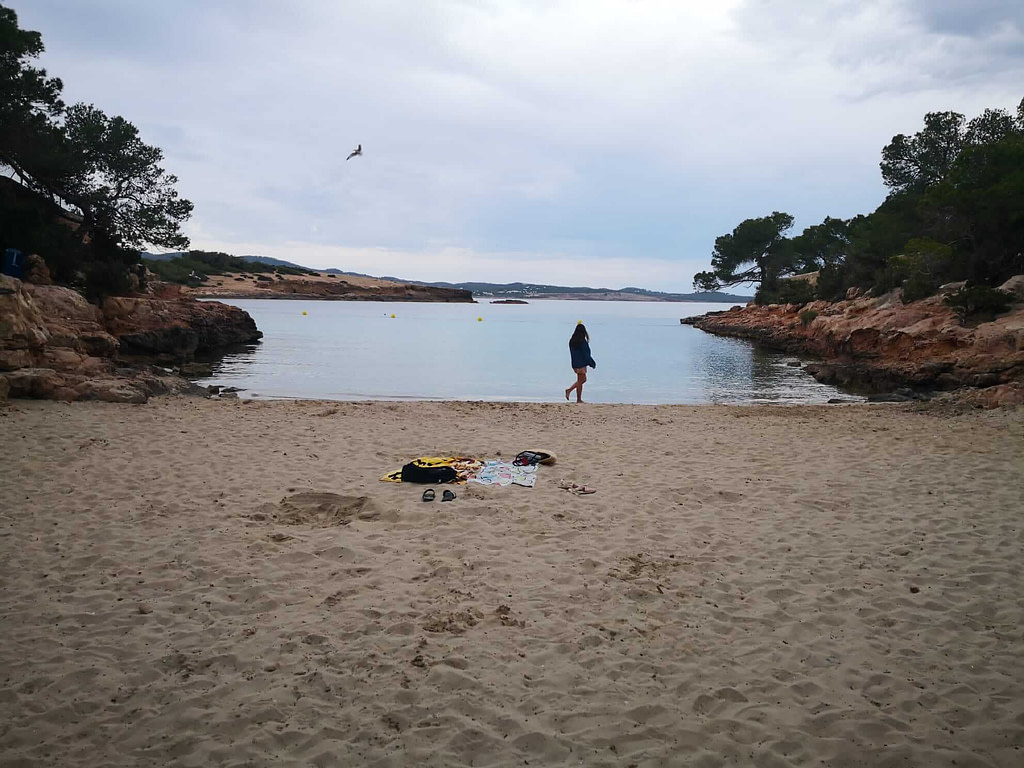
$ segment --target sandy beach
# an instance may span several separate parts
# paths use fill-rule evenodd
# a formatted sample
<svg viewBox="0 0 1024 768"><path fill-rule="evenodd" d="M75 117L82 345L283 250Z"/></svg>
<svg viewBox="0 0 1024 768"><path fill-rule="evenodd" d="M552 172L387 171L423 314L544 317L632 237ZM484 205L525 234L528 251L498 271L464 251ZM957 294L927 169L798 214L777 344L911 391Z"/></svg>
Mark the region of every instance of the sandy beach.
<svg viewBox="0 0 1024 768"><path fill-rule="evenodd" d="M573 406L568 404L272 402L158 398L145 405L16 401L0 409L0 764L7 766L415 766L1021 766L1024 758L1024 409L961 413L919 412L902 405L810 407ZM526 447L554 450L559 464L540 469L536 488L456 486L454 502L421 503L419 486L381 483L379 477L418 455L512 456ZM557 487L562 478L594 486L598 493L578 498Z"/></svg>

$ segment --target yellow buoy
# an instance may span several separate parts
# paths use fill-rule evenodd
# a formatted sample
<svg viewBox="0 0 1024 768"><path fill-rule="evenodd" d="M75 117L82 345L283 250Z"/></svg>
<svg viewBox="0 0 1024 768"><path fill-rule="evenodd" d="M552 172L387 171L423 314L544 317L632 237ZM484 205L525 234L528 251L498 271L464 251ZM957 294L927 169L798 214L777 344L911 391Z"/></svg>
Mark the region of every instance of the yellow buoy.
<svg viewBox="0 0 1024 768"><path fill-rule="evenodd" d="M478 322L482 322L482 317L479 317L477 318Z"/></svg>
<svg viewBox="0 0 1024 768"><path fill-rule="evenodd" d="M390 318L392 318L392 319L396 317L396 316L393 312L391 315L390 313Z"/></svg>
<svg viewBox="0 0 1024 768"><path fill-rule="evenodd" d="M305 310L301 312L302 316L307 316L307 310L306 312Z"/></svg>

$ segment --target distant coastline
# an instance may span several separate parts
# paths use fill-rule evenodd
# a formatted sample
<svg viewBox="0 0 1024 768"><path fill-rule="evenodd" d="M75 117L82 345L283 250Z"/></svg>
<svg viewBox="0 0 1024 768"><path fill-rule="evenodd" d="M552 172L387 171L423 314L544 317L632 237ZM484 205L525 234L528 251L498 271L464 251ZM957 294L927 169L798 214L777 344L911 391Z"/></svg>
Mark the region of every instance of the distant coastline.
<svg viewBox="0 0 1024 768"><path fill-rule="evenodd" d="M369 278L350 277L346 279L315 274L291 275L276 274L271 277L263 274L228 273L207 276L199 285L182 287L183 294L199 299L280 299L303 300L475 303L472 293L465 290L396 282Z"/></svg>
<svg viewBox="0 0 1024 768"><path fill-rule="evenodd" d="M556 300L601 301L620 301L662 303L708 303L737 305L744 304L752 300L748 297L705 297L700 294L655 296L641 295L618 291L609 291L592 293L566 293L529 296L530 300ZM487 296L481 295L476 298L492 298Z"/></svg>
<svg viewBox="0 0 1024 768"><path fill-rule="evenodd" d="M512 283L466 282L426 282L390 276L375 276L332 268L318 270L284 260L259 256L231 256L226 254L191 251L161 254L143 253L147 266L167 278L188 286L185 292L197 298L296 298L338 300L364 300L448 301L558 299L563 300L677 302L747 304L753 297L718 292L673 293L630 287L615 289L516 282ZM171 276L161 262L180 263L178 276ZM215 262L205 266L196 260ZM404 294L404 298L395 298L395 294Z"/></svg>
<svg viewBox="0 0 1024 768"><path fill-rule="evenodd" d="M475 303L482 300L491 303L525 303L544 300L607 301L737 304L746 304L750 298L719 293L699 294L666 294L633 289L629 290L567 289L538 292L515 288L503 293L476 292L456 285L435 285L353 275L342 276L331 273L300 275L258 275L243 273L208 275L201 284L182 287L183 294L198 299L276 299L299 300Z"/></svg>

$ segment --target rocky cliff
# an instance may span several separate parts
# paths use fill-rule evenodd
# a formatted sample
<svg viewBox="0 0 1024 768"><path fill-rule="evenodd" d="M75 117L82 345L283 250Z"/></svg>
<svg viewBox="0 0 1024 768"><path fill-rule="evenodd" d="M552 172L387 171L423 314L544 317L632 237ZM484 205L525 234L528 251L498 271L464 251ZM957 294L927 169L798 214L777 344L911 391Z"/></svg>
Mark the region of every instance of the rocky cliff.
<svg viewBox="0 0 1024 768"><path fill-rule="evenodd" d="M193 389L187 381L150 365L125 366L126 357L135 362L178 363L225 345L257 341L261 336L250 316L236 307L178 297L122 297L107 299L102 309L89 303L72 289L51 285L34 285L0 274L0 396L48 398L68 400L95 399L125 402L144 402L150 395Z"/></svg>
<svg viewBox="0 0 1024 768"><path fill-rule="evenodd" d="M854 298L836 303L816 302L802 306L781 305L734 307L727 311L682 320L702 330L721 335L750 339L766 346L819 359L805 367L817 380L871 392L883 392L907 386L917 389L950 390L967 387L988 389L981 402L998 404L1024 402L1024 295L1019 294L1024 278L1017 277L1002 287L1015 301L1010 310L987 322L964 323L939 295L904 305L899 290L878 298Z"/></svg>

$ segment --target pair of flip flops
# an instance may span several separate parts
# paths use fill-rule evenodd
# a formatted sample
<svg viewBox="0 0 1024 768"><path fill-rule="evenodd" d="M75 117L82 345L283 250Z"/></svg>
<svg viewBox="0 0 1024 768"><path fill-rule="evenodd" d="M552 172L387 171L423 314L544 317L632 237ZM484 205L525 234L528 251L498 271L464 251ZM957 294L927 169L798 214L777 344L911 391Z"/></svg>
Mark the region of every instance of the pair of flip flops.
<svg viewBox="0 0 1024 768"><path fill-rule="evenodd" d="M590 487L585 485L578 484L574 482L564 480L560 482L558 487L571 493L578 496L584 495L588 495L596 493L596 489Z"/></svg>
<svg viewBox="0 0 1024 768"><path fill-rule="evenodd" d="M434 489L429 488L423 491L422 498L422 502L430 502L434 501L436 495ZM445 489L442 494L442 502L446 502L454 500L456 497L455 493L450 490Z"/></svg>

